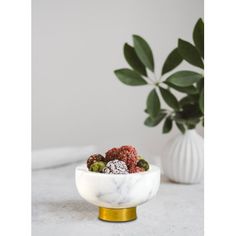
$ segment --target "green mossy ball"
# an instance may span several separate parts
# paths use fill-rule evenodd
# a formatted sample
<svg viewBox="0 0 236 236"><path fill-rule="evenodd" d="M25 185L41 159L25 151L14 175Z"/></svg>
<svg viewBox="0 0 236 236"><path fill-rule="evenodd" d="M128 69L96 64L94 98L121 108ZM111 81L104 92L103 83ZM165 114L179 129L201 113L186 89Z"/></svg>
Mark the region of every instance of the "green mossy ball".
<svg viewBox="0 0 236 236"><path fill-rule="evenodd" d="M137 166L142 167L146 172L149 168L149 166L148 162L143 159L140 159L137 164Z"/></svg>
<svg viewBox="0 0 236 236"><path fill-rule="evenodd" d="M89 170L93 172L102 172L103 168L106 166L105 162L99 161L100 162L96 162L91 165Z"/></svg>

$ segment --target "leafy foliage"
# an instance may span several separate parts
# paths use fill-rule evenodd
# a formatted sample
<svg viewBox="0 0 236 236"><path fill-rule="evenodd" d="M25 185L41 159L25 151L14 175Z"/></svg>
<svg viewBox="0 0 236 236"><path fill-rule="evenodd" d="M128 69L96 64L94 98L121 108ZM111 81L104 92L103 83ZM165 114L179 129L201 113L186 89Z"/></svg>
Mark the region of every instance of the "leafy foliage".
<svg viewBox="0 0 236 236"><path fill-rule="evenodd" d="M177 122L175 123L177 127L180 131L180 132L184 134L185 133L185 129L184 125L181 124Z"/></svg>
<svg viewBox="0 0 236 236"><path fill-rule="evenodd" d="M118 69L120 70L116 70L115 73L119 80L125 84L128 85L135 86L144 85L148 83L140 76L140 74L132 70L128 69Z"/></svg>
<svg viewBox="0 0 236 236"><path fill-rule="evenodd" d="M168 72L172 70L178 66L183 60L181 56L178 51L178 48L175 48L168 56L165 62L164 63L162 70L162 75L163 75Z"/></svg>
<svg viewBox="0 0 236 236"><path fill-rule="evenodd" d="M163 98L167 105L168 105L175 110L178 110L179 109L179 105L178 101L174 95L167 89L165 89L161 87L159 87L161 94Z"/></svg>
<svg viewBox="0 0 236 236"><path fill-rule="evenodd" d="M202 20L203 19L199 19L196 24L193 31L193 40L196 47L203 59L204 57L204 24Z"/></svg>
<svg viewBox="0 0 236 236"><path fill-rule="evenodd" d="M171 131L172 127L172 123L173 125L171 117L167 117L164 123L163 128L163 133L167 133Z"/></svg>
<svg viewBox="0 0 236 236"><path fill-rule="evenodd" d="M150 117L147 118L144 123L146 126L151 127L157 126L165 117L166 115L166 113L160 112L154 119Z"/></svg>
<svg viewBox="0 0 236 236"><path fill-rule="evenodd" d="M157 93L155 89L153 89L149 94L147 100L147 111L153 119L156 118L160 110L160 101Z"/></svg>
<svg viewBox="0 0 236 236"><path fill-rule="evenodd" d="M168 82L169 81L165 81L162 83L164 83L170 87L171 88L173 88L177 91L182 93L191 94L196 94L198 93L198 89L194 86L193 85L191 86L184 87L180 87Z"/></svg>
<svg viewBox="0 0 236 236"><path fill-rule="evenodd" d="M199 67L203 69L204 67L201 57L198 50L190 43L181 39L179 39L178 44L178 51L183 59L190 63L191 64L195 66Z"/></svg>
<svg viewBox="0 0 236 236"><path fill-rule="evenodd" d="M193 43L187 41L179 38L176 48L170 52L163 64L161 74L161 78L157 80L149 77L149 72L155 74L155 67L153 54L151 48L145 39L138 35L133 35L133 46L126 43L124 45L124 57L132 69L125 68L116 70L114 72L118 79L123 83L130 86L151 85L154 87L149 93L147 99L145 113L149 114L144 123L147 127L154 127L161 123L164 120L162 131L164 133L170 133L174 122L180 132L184 133L186 129L194 129L198 123L204 124L204 77L203 73L204 65L204 23L200 18L195 25L192 33L193 39ZM185 70L176 71L173 73L166 76L165 75L178 68L183 60L196 67L197 70L201 69L201 72ZM174 95L173 90L180 93L184 96L178 100ZM162 109L162 106L160 96L170 109Z"/></svg>
<svg viewBox="0 0 236 236"><path fill-rule="evenodd" d="M199 101L199 107L203 114L204 112L204 90L203 88L200 94Z"/></svg>
<svg viewBox="0 0 236 236"><path fill-rule="evenodd" d="M126 43L124 46L124 55L126 60L131 67L136 71L142 75L146 76L147 74L145 66L143 64L138 57L133 47Z"/></svg>
<svg viewBox="0 0 236 236"><path fill-rule="evenodd" d="M189 71L180 71L176 72L167 78L166 81L167 82L170 84L172 84L179 87L187 87L193 85L195 83L201 81L199 80L203 78L204 77L200 74L195 72Z"/></svg>
<svg viewBox="0 0 236 236"><path fill-rule="evenodd" d="M146 41L141 37L137 35L133 35L134 48L136 53L143 64L153 72L154 70L154 61L152 51L150 47Z"/></svg>

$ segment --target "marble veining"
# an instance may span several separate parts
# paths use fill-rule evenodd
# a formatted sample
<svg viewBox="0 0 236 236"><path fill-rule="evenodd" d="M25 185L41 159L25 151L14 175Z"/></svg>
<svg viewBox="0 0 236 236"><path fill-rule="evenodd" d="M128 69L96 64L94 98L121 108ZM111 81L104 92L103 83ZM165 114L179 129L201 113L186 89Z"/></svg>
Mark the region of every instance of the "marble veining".
<svg viewBox="0 0 236 236"><path fill-rule="evenodd" d="M83 198L89 202L97 206L109 208L125 208L137 206L146 202L155 196L158 190L160 183L160 170L157 166L151 165L149 170L146 172L130 174L120 175L112 175L90 172L87 170L86 165L81 165L76 168L75 180L78 191Z"/></svg>

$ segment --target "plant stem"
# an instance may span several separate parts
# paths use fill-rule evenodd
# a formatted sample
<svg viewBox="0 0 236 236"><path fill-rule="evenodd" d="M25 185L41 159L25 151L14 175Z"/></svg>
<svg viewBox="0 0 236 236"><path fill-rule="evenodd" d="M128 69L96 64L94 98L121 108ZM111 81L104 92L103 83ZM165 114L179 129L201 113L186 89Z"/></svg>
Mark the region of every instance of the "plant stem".
<svg viewBox="0 0 236 236"><path fill-rule="evenodd" d="M151 78L147 77L144 77L145 81L150 85L155 85L155 80L154 82Z"/></svg>

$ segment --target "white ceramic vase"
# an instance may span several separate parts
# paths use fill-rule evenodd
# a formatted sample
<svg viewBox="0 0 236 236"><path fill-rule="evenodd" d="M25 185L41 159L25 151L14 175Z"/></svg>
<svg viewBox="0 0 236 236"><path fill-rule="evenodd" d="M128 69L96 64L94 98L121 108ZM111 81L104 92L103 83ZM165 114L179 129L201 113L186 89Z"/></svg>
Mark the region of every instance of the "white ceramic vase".
<svg viewBox="0 0 236 236"><path fill-rule="evenodd" d="M185 134L179 134L169 141L165 147L161 159L162 163L162 167L165 175L171 180L175 182L187 184L191 184L198 183L201 181L203 175L204 157L204 145L203 138L197 133L195 129L186 130Z"/></svg>

